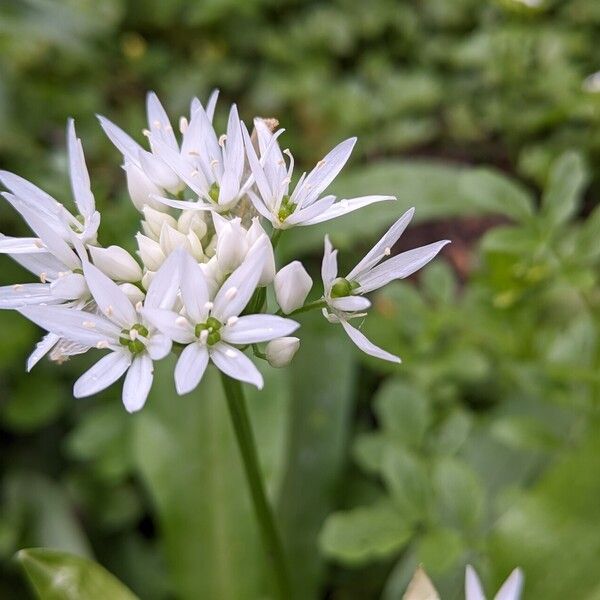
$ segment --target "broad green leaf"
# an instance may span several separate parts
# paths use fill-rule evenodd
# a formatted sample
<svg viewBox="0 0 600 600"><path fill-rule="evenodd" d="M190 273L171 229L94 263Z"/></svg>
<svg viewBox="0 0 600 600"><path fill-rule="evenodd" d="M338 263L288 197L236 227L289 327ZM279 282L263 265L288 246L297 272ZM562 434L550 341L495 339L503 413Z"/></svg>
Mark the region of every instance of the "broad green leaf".
<svg viewBox="0 0 600 600"><path fill-rule="evenodd" d="M375 409L383 428L395 441L408 446L418 447L422 441L427 428L431 420L429 401L421 391L398 378L391 378L378 391L375 397Z"/></svg>
<svg viewBox="0 0 600 600"><path fill-rule="evenodd" d="M579 447L564 455L529 492L524 492L501 517L495 528L491 548L491 563L494 569L496 585L517 565L523 569L526 578L525 591L527 597L549 600L561 600L565 598L599 599L597 559L600 553L600 477L600 439L597 421L591 423L588 439Z"/></svg>
<svg viewBox="0 0 600 600"><path fill-rule="evenodd" d="M548 224L553 227L563 223L576 214L580 204L582 193L587 183L588 176L582 156L578 152L570 151L560 156L553 164L542 199L541 214Z"/></svg>
<svg viewBox="0 0 600 600"><path fill-rule="evenodd" d="M433 162L417 161L384 161L352 170L339 176L329 189L340 198L350 198L372 194L395 195L398 201L385 202L362 209L338 219L319 225L286 231L280 243L283 260L295 259L303 254L322 251L324 234L329 233L336 247L346 249L355 245L357 241L367 244L381 234L410 207L416 207L414 223L439 218L471 214L482 211L465 200L459 185L462 168Z"/></svg>
<svg viewBox="0 0 600 600"><path fill-rule="evenodd" d="M489 168L478 168L470 170L466 170L462 173L460 181L460 190L464 197L465 203L472 207L477 207L487 213L495 213L505 215L519 222L526 221L534 215L534 202L530 193L520 184L497 171Z"/></svg>
<svg viewBox="0 0 600 600"><path fill-rule="evenodd" d="M482 516L484 501L484 493L477 476L467 464L456 459L448 458L443 458L434 466L433 479L439 513L443 523L449 526L469 531L478 524Z"/></svg>
<svg viewBox="0 0 600 600"><path fill-rule="evenodd" d="M173 366L169 359L157 365L156 385L143 411L134 416L134 452L141 476L150 493L156 512L173 587L181 599L216 598L227 600L252 600L264 594L265 586L263 553L238 449L230 421L226 403L216 369L209 367L199 387L194 393L181 397L176 395L172 380Z"/></svg>
<svg viewBox="0 0 600 600"><path fill-rule="evenodd" d="M99 564L86 558L51 549L41 548L33 548L19 551L16 558L23 568L31 585L41 600L134 600L138 598L123 584Z"/></svg>
<svg viewBox="0 0 600 600"><path fill-rule="evenodd" d="M408 522L413 523L425 518L429 512L432 498L432 493L426 464L415 454L406 449L388 446L385 451L383 458L383 476L386 486L392 497L393 502L401 514Z"/></svg>
<svg viewBox="0 0 600 600"><path fill-rule="evenodd" d="M323 552L329 556L341 562L355 565L386 557L395 553L404 547L411 537L413 530L390 503L382 502L368 507L362 507L343 512L334 513L327 518L320 537L320 545Z"/></svg>
<svg viewBox="0 0 600 600"><path fill-rule="evenodd" d="M418 560L428 571L434 575L446 572L457 564L466 549L464 540L456 530L440 527L427 532L419 539L417 554Z"/></svg>
<svg viewBox="0 0 600 600"><path fill-rule="evenodd" d="M451 266L446 262L442 260L436 260L428 265L421 273L420 278L420 284L423 294L431 301L440 305L451 305L455 298L457 289L457 281L456 276Z"/></svg>
<svg viewBox="0 0 600 600"><path fill-rule="evenodd" d="M580 260L591 261L597 261L600 256L600 204L590 214L579 230L576 239L575 246L576 258Z"/></svg>
<svg viewBox="0 0 600 600"><path fill-rule="evenodd" d="M353 456L360 467L369 473L379 474L381 472L383 456L386 448L390 442L383 434L379 433L366 433L358 435L354 441L353 450Z"/></svg>
<svg viewBox="0 0 600 600"><path fill-rule="evenodd" d="M487 252L496 252L514 255L532 255L538 245L538 241L532 231L528 227L512 226L498 226L486 233L482 241L482 249Z"/></svg>
<svg viewBox="0 0 600 600"><path fill-rule="evenodd" d="M335 505L337 488L347 449L354 388L354 351L341 328L329 324L319 315L309 315L303 323L303 337L300 349L291 366L292 402L289 422L290 427L286 459L287 468L278 503L278 514L290 563L293 567L293 587L299 600L316 597L324 570L324 564L318 550L318 535L326 516Z"/></svg>

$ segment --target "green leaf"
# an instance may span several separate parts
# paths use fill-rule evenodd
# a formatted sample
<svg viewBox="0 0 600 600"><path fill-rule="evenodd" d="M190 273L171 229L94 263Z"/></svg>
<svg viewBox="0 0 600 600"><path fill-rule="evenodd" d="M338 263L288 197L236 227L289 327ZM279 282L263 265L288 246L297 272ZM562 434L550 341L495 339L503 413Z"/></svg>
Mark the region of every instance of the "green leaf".
<svg viewBox="0 0 600 600"><path fill-rule="evenodd" d="M430 508L432 497L432 492L425 463L414 454L407 450L395 447L388 446L383 457L383 478L390 493L394 504L402 515L411 523L418 522L426 517Z"/></svg>
<svg viewBox="0 0 600 600"><path fill-rule="evenodd" d="M324 563L318 551L318 536L324 520L336 503L335 494L345 462L354 392L354 351L341 328L333 327L318 315L309 315L303 324L303 342L291 368L292 391L289 436L286 460L287 468L278 503L278 514L289 561L294 566L292 574L294 591L301 600L316 597L324 571Z"/></svg>
<svg viewBox="0 0 600 600"><path fill-rule="evenodd" d="M375 409L384 429L397 441L408 446L419 447L431 419L430 408L428 400L421 391L401 380L392 378L385 383L377 393L375 399Z"/></svg>
<svg viewBox="0 0 600 600"><path fill-rule="evenodd" d="M421 272L420 279L421 288L424 295L431 301L440 305L450 305L455 299L457 288L457 283L456 276L451 266L446 262L439 260L431 263Z"/></svg>
<svg viewBox="0 0 600 600"><path fill-rule="evenodd" d="M361 507L349 511L335 513L328 517L320 537L320 545L323 552L329 556L341 562L354 565L389 556L399 551L405 546L412 536L412 529L391 504L386 502L382 502L368 507Z"/></svg>
<svg viewBox="0 0 600 600"><path fill-rule="evenodd" d="M427 570L434 575L444 573L456 565L465 551L465 544L461 536L457 531L447 528L436 528L426 533L420 538L417 553L419 561Z"/></svg>
<svg viewBox="0 0 600 600"><path fill-rule="evenodd" d="M472 207L476 207L487 213L495 213L504 215L519 222L528 221L534 214L534 202L530 193L520 184L497 171L489 168L478 168L471 170L467 170L462 174L460 182L460 189L467 204Z"/></svg>
<svg viewBox="0 0 600 600"><path fill-rule="evenodd" d="M561 600L565 598L599 598L597 562L600 551L600 477L600 437L598 433L598 421L590 423L589 437L581 446L564 455L560 461L546 473L531 491L520 494L498 522L493 535L491 547L491 563L494 569L496 585L516 565L520 566L526 575L526 592L528 597L549 600Z"/></svg>
<svg viewBox="0 0 600 600"><path fill-rule="evenodd" d="M180 398L176 395L172 379L173 365L170 359L157 364L155 386L143 411L134 416L134 452L142 479L148 488L155 508L173 588L180 599L217 598L225 600L255 599L265 593L264 558L239 452L231 425L226 403L216 369L209 367L198 389L193 393Z"/></svg>
<svg viewBox="0 0 600 600"><path fill-rule="evenodd" d="M31 585L41 600L134 600L138 598L110 573L99 564L88 559L51 549L41 548L19 550L16 558L24 570Z"/></svg>
<svg viewBox="0 0 600 600"><path fill-rule="evenodd" d="M532 255L538 245L538 241L530 228L517 226L498 226L487 232L483 238L482 243L482 249L487 252L495 252L514 255Z"/></svg>
<svg viewBox="0 0 600 600"><path fill-rule="evenodd" d="M467 464L456 459L448 458L443 458L434 466L433 479L439 513L444 523L452 527L469 530L478 524L482 516L484 504L484 496L483 489L476 474Z"/></svg>
<svg viewBox="0 0 600 600"><path fill-rule="evenodd" d="M575 247L576 257L581 260L590 261L597 261L600 257L600 243L597 242L600 240L600 204L591 213L578 231L575 243Z"/></svg>
<svg viewBox="0 0 600 600"><path fill-rule="evenodd" d="M553 164L542 199L541 213L546 222L553 227L565 222L575 214L579 208L583 191L587 183L588 176L582 156L578 152L570 151L560 156Z"/></svg>

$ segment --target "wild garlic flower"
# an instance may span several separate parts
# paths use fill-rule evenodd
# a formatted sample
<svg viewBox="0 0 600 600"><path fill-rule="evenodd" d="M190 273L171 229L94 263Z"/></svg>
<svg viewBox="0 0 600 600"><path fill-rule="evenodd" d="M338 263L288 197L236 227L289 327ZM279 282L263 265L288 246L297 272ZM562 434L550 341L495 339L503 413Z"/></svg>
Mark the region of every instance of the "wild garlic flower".
<svg viewBox="0 0 600 600"><path fill-rule="evenodd" d="M524 579L521 569L518 568L513 570L498 592L494 597L494 600L519 600L522 590ZM480 580L474 568L470 565L466 566L465 581L465 594L466 600L486 600Z"/></svg>
<svg viewBox="0 0 600 600"><path fill-rule="evenodd" d="M331 323L340 323L353 342L366 353L375 357L394 362L400 362L399 358L372 344L360 331L349 324L348 320L366 316L365 310L369 309L371 302L362 295L382 287L393 280L406 278L430 262L450 240L444 240L401 253L391 258L391 250L408 225L414 213L412 208L400 217L359 263L344 277L338 277L337 250L334 250L328 236L325 237L325 245L322 266L322 277L326 307L322 309L324 315Z"/></svg>
<svg viewBox="0 0 600 600"><path fill-rule="evenodd" d="M125 408L132 413L144 406L153 381L154 363L173 351L179 356L174 374L177 393L184 394L194 390L211 364L228 376L262 388L263 377L249 354L277 368L288 365L300 347L300 338L290 336L300 325L287 317L323 305L326 318L342 325L354 343L368 354L399 363L399 359L374 345L348 321L364 316L371 303L364 295L397 278L406 277L431 260L447 242L443 241L392 256L392 248L412 217L412 210L404 214L345 278L338 277L337 254L326 236L322 269L323 299L306 303L314 282L301 262L295 259L278 271L275 250L280 237L290 226L315 224L394 197L375 195L339 201L325 192L346 163L357 140L353 137L338 145L292 186L294 161L290 152L278 146L283 130L271 131L272 122L256 118L252 136L239 118L235 105L230 108L226 134L218 137L212 125L217 95L214 91L205 109L196 98L191 102L190 119L180 119L181 139L175 134L168 115L153 92L147 98L149 150L142 147L116 125L100 116L102 127L123 156L128 191L142 218L137 236L137 257L128 251L133 243L103 247L97 237L100 216L96 209L80 140L76 136L73 121L68 122L67 139L71 185L78 213L76 217L44 191L16 175L0 171L0 181L8 190L2 194L21 215L33 233L30 237L16 238L0 235L0 252L8 255L40 279L0 288L0 309L15 309L47 331L27 361L28 371L45 355L60 363L77 354L99 350L105 353L74 385L74 396L81 397L97 393L125 376L122 395Z"/></svg>
<svg viewBox="0 0 600 600"><path fill-rule="evenodd" d="M254 124L261 156L259 160L247 128L242 123L242 128L248 161L256 183L257 193L250 188L248 194L257 212L271 223L275 229L285 229L296 226L305 226L323 222L346 214L373 203L390 200L396 200L394 196L373 195L350 199L344 199L337 202L334 195L321 196L346 164L356 142L356 138L351 138L342 142L321 159L310 173L302 175L294 189L290 192L294 166L293 156L287 149L282 152L277 141L277 134L273 135L263 119L255 119ZM289 164L285 164L284 153L288 156Z"/></svg>

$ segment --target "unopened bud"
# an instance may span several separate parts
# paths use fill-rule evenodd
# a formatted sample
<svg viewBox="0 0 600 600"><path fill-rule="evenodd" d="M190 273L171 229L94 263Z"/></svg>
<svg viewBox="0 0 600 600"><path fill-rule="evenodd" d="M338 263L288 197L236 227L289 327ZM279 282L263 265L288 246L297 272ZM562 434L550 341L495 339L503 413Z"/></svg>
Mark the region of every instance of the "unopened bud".
<svg viewBox="0 0 600 600"><path fill-rule="evenodd" d="M142 222L142 226L145 234L152 239L158 241L159 239L162 227L165 223L177 229L177 221L170 215L155 209L148 205L142 208L144 219Z"/></svg>
<svg viewBox="0 0 600 600"><path fill-rule="evenodd" d="M57 279L51 284L50 289L53 296L66 300L72 300L79 299L89 294L88 288L84 276L78 273L67 273Z"/></svg>
<svg viewBox="0 0 600 600"><path fill-rule="evenodd" d="M130 197L137 210L142 211L144 207L148 205L159 211L167 211L168 207L153 199L155 195L163 195L163 190L153 183L141 169L135 164L126 162L123 168L126 172L127 186Z"/></svg>
<svg viewBox="0 0 600 600"><path fill-rule="evenodd" d="M300 340L295 337L283 337L272 340L267 344L265 354L270 365L276 368L280 368L289 365L300 346Z"/></svg>
<svg viewBox="0 0 600 600"><path fill-rule="evenodd" d="M145 295L143 291L135 285L128 283L124 283L118 286L128 298L134 306L140 302L144 302Z"/></svg>
<svg viewBox="0 0 600 600"><path fill-rule="evenodd" d="M161 245L157 242L139 233L136 235L136 239L139 249L138 253L146 268L151 271L157 271L165 260L165 255L161 248Z"/></svg>
<svg viewBox="0 0 600 600"><path fill-rule="evenodd" d="M214 217L217 231L217 238L216 255L220 268L224 271L231 272L237 268L244 259L248 251L248 245L246 241L246 230L241 226L241 222L239 218L234 219L218 226L217 227L218 219Z"/></svg>
<svg viewBox="0 0 600 600"><path fill-rule="evenodd" d="M178 248L184 248L189 249L188 244L187 237L176 229L167 224L163 224L160 235L160 246L165 256L168 256L172 252Z"/></svg>
<svg viewBox="0 0 600 600"><path fill-rule="evenodd" d="M94 264L104 273L112 279L118 281L135 282L140 281L142 275L142 271L140 267L133 257L124 249L118 246L114 245L107 248L103 248L91 246L88 247Z"/></svg>
<svg viewBox="0 0 600 600"><path fill-rule="evenodd" d="M276 275L274 281L275 292L277 301L283 312L288 314L301 307L302 307L312 287L312 279L299 261L295 261L282 268Z"/></svg>

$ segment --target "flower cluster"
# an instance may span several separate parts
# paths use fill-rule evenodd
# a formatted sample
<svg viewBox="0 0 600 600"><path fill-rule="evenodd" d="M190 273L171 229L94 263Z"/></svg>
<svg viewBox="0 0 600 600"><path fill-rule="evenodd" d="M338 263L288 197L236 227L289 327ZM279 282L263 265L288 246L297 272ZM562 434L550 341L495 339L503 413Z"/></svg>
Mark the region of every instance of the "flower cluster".
<svg viewBox="0 0 600 600"><path fill-rule="evenodd" d="M351 340L367 354L397 363L400 359L373 344L349 321L364 317L371 304L365 295L395 279L407 277L432 259L448 241L442 241L392 256L392 249L413 216L412 208L402 216L345 278L338 275L337 253L326 236L322 267L323 295L306 304L313 281L299 260L277 269L274 250L284 229L324 222L377 202L396 200L393 196L374 195L341 200L325 192L348 160L356 139L349 139L336 146L310 171L295 179L293 155L278 142L283 132L274 119L254 119L252 133L240 119L235 105L230 108L226 131L219 136L212 123L218 94L214 91L205 108L197 98L191 102L189 118L179 119L179 140L161 103L153 92L147 98L148 129L143 132L148 139L148 150L108 119L99 117L104 131L122 155L129 196L142 215L141 230L136 236L138 260L120 246L101 247L97 237L100 222L81 145L71 119L67 126L67 143L71 184L77 215L33 184L12 173L0 171L4 197L22 216L33 233L29 238L0 237L0 249L39 278L39 282L0 287L0 308L15 309L48 332L28 359L28 371L45 355L58 362L95 348L106 352L74 385L74 396L85 397L103 390L124 375L123 402L129 412L143 407L153 381L153 362L174 351L179 355L174 375L178 394L188 393L198 385L209 362L229 376L262 388L263 378L247 352L279 368L290 363L299 346L299 338L289 336L300 326L289 317L310 308L321 308L329 322L341 324ZM279 309L268 312L267 287L272 285Z"/></svg>

